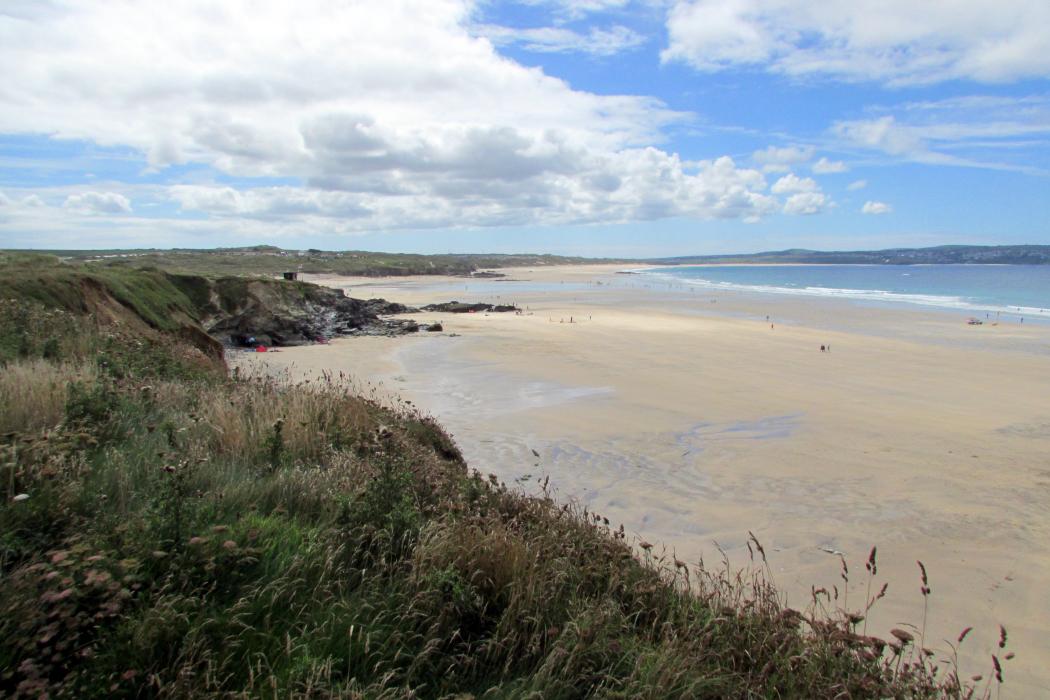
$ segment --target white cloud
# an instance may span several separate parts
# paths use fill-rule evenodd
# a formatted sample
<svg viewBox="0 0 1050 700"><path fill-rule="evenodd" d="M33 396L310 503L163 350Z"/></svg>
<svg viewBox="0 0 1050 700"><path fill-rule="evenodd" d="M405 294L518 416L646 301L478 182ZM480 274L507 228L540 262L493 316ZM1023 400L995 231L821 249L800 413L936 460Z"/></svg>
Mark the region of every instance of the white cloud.
<svg viewBox="0 0 1050 700"><path fill-rule="evenodd" d="M921 135L912 128L900 125L892 115L879 118L837 122L833 127L833 133L852 145L883 151L892 155L919 154L926 151L925 145Z"/></svg>
<svg viewBox="0 0 1050 700"><path fill-rule="evenodd" d="M862 214L875 215L880 215L892 212L892 207L886 203L878 201L869 201L871 200L865 202L861 209Z"/></svg>
<svg viewBox="0 0 1050 700"><path fill-rule="evenodd" d="M806 162L812 159L814 152L813 146L797 146L777 147L771 145L765 149L754 152L752 157L756 163L760 164L765 172L787 172L792 166Z"/></svg>
<svg viewBox="0 0 1050 700"><path fill-rule="evenodd" d="M812 215L817 214L824 210L828 203L828 199L825 194L818 192L801 192L792 195L787 199L784 205L784 212L788 214L797 215Z"/></svg>
<svg viewBox="0 0 1050 700"><path fill-rule="evenodd" d="M349 219L367 216L370 212L362 206L362 198L349 193L311 190L291 187L276 187L239 190L229 187L193 185L179 185L169 188L169 196L180 204L183 210L205 212L217 216L230 216L273 220L316 216Z"/></svg>
<svg viewBox="0 0 1050 700"><path fill-rule="evenodd" d="M692 164L648 144L660 141L660 128L687 118L650 98L592 94L501 57L488 40L470 35L470 4L464 0L393 0L380 4L304 0L293 7L284 2L233 0L215 6L159 1L119 5L107 3L39 5L26 20L0 16L0 65L24 66L6 77L1 96L0 132L42 133L140 149L156 170L177 163L204 164L239 178L274 176L302 184L277 187L186 185L169 188L165 194L186 212L203 213L224 221L228 229L253 230L258 222L336 233L415 228L645 220L675 216L754 220L783 210L760 171L739 166L727 156ZM131 201L115 192L77 192L67 195L66 211L127 214ZM811 147L768 148L771 166L813 157Z"/></svg>
<svg viewBox="0 0 1050 700"><path fill-rule="evenodd" d="M571 19L578 19L590 14L599 13L622 9L629 5L631 0L521 0L522 4L537 6L549 6L559 15Z"/></svg>
<svg viewBox="0 0 1050 700"><path fill-rule="evenodd" d="M646 42L646 38L633 30L619 25L604 29L592 26L586 35L561 27L515 28L491 25L485 25L475 28L476 33L487 38L497 45L516 44L525 50L541 53L580 53L602 57L612 55L637 48Z"/></svg>
<svg viewBox="0 0 1050 700"><path fill-rule="evenodd" d="M813 215L821 212L832 203L827 195L822 192L817 182L811 178L800 178L793 173L789 173L776 180L770 191L775 194L788 195L783 207L783 212L792 215Z"/></svg>
<svg viewBox="0 0 1050 700"><path fill-rule="evenodd" d="M109 192L97 192L89 191L68 196L63 205L65 209L82 214L115 214L128 213L132 212L130 200L119 193Z"/></svg>
<svg viewBox="0 0 1050 700"><path fill-rule="evenodd" d="M852 191L856 191L865 188L868 184L867 180L862 179L851 182L847 187L847 190Z"/></svg>
<svg viewBox="0 0 1050 700"><path fill-rule="evenodd" d="M1050 96L1007 97L969 96L944 100L908 103L891 108L870 108L876 116L836 122L829 130L842 147L872 150L900 159L926 163L1013 170L1045 174L1046 163L1035 163L1027 146L1027 139L1050 137ZM994 160L990 160L987 153L990 149L995 152Z"/></svg>
<svg viewBox="0 0 1050 700"><path fill-rule="evenodd" d="M783 204L769 193L762 173L723 157L690 164L654 146L665 126L688 118L652 98L588 93L500 56L488 40L470 34L472 4L467 0L389 0L381 4L303 0L293 5L277 0L229 0L218 5L156 0L133 3L26 4L26 17L0 16L0 65L20 66L6 75L0 94L0 133L41 133L139 149L157 170L179 162L206 165L238 178L275 177L303 184L274 187L179 186L166 193L186 211L217 217L229 231L254 231L261 221L283 230L346 232L407 228L636 221L670 217L755 219L782 211ZM132 205L118 192L70 194L66 210L126 214Z"/></svg>
<svg viewBox="0 0 1050 700"><path fill-rule="evenodd" d="M847 172L850 169L841 161L830 161L827 157L822 157L812 165L812 171L817 174L834 174Z"/></svg>
<svg viewBox="0 0 1050 700"><path fill-rule="evenodd" d="M823 75L842 80L866 80L898 84L922 84L954 79L999 82L1050 76L1050 3L1039 0L957 0L952 2L901 0L677 0L668 15L669 45L662 55L664 61L682 61L701 71L718 71L735 65L763 66L770 71L794 76Z"/></svg>
<svg viewBox="0 0 1050 700"><path fill-rule="evenodd" d="M9 196L0 190L0 208L4 208L4 214L9 217L14 213L28 211L46 206L43 200L37 194L32 194L16 199Z"/></svg>
<svg viewBox="0 0 1050 700"><path fill-rule="evenodd" d="M814 192L819 190L817 183L811 178L800 178L792 173L788 174L778 179L771 189L774 194L782 194L802 192Z"/></svg>
<svg viewBox="0 0 1050 700"><path fill-rule="evenodd" d="M438 169L432 179L424 178L406 184L394 197L364 189L308 190L287 187L238 190L228 187L183 185L170 188L168 195L186 211L202 212L214 216L269 220L300 220L316 217L338 219L337 230L348 232L378 228L425 228L450 225L454 222L476 225L556 224L650 220L676 216L755 219L778 211L777 199L762 193L766 182L759 171L738 168L730 158L724 157L686 167L674 157L653 148L624 150L589 163L582 171L556 175L546 172L543 180L526 176L517 180L493 171L487 184Z"/></svg>

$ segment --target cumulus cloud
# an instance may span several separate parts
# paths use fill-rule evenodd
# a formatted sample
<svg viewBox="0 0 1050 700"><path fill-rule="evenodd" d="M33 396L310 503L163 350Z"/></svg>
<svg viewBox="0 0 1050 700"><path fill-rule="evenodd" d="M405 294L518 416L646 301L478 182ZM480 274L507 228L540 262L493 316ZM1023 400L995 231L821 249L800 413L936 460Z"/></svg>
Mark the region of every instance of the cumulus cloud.
<svg viewBox="0 0 1050 700"><path fill-rule="evenodd" d="M825 194L818 192L799 192L788 197L784 205L784 212L788 214L797 215L812 215L817 214L824 210L828 203L828 199Z"/></svg>
<svg viewBox="0 0 1050 700"><path fill-rule="evenodd" d="M63 207L72 212L83 214L119 214L130 213L132 210L130 201L124 196L118 193L110 192L97 192L89 191L68 196L65 200Z"/></svg>
<svg viewBox="0 0 1050 700"><path fill-rule="evenodd" d="M567 83L502 57L488 39L471 34L472 4L467 0L390 0L381 4L304 0L293 5L275 0L229 0L218 5L156 0L133 3L50 3L26 6L23 17L0 16L0 64L21 67L5 76L0 133L40 133L138 149L158 171L179 162L208 166L248 183L253 178L281 178L282 187L193 185L174 186L165 194L182 209L249 226L258 221L336 231L372 231L387 228L615 222L675 217L755 219L782 211L784 203L770 193L762 172L724 157L689 163L650 144L661 142L663 128L689 118L648 97L600 95L572 89ZM68 211L127 213L132 205L121 194L95 192L70 195ZM793 161L789 148L772 154L767 166Z"/></svg>
<svg viewBox="0 0 1050 700"><path fill-rule="evenodd" d="M832 203L826 194L822 192L817 182L811 178L806 177L801 178L793 173L789 173L776 180L770 191L775 194L788 195L783 206L783 213L791 215L811 215L820 213Z"/></svg>
<svg viewBox="0 0 1050 700"><path fill-rule="evenodd" d="M847 187L847 190L852 191L856 191L865 188L868 184L867 180L862 179L851 182Z"/></svg>
<svg viewBox="0 0 1050 700"><path fill-rule="evenodd" d="M959 0L955 2L915 2L911 0L676 0L667 17L669 44L662 55L664 61L681 61L703 71L715 71L734 66L761 66L773 72L795 76L824 75L835 79L877 81L893 85L930 83L962 78L991 83L1050 76L1050 3L1033 0Z"/></svg>
<svg viewBox="0 0 1050 700"><path fill-rule="evenodd" d="M752 156L755 162L759 164L765 172L787 172L793 166L810 161L814 154L814 148L807 146L795 146L777 147L771 145L765 149L754 152Z"/></svg>
<svg viewBox="0 0 1050 700"><path fill-rule="evenodd" d="M291 187L275 187L240 190L228 187L193 185L179 185L169 188L169 197L178 202L184 210L202 212L221 217L243 217L270 220L317 216L350 219L367 216L371 212L362 205L362 198L348 193L310 190Z"/></svg>
<svg viewBox="0 0 1050 700"><path fill-rule="evenodd" d="M844 162L840 161L831 161L826 157L822 157L812 165L812 171L817 174L834 174L847 172L848 168Z"/></svg>
<svg viewBox="0 0 1050 700"><path fill-rule="evenodd" d="M875 215L880 215L892 212L892 207L888 204L884 202L870 200L865 202L861 209L862 214Z"/></svg>
<svg viewBox="0 0 1050 700"><path fill-rule="evenodd" d="M771 189L774 194L784 194L802 192L814 192L819 190L817 183L811 178L800 178L792 173L788 174L778 179Z"/></svg>
<svg viewBox="0 0 1050 700"><path fill-rule="evenodd" d="M16 212L23 212L44 207L45 203L38 195L34 194L23 196L17 199L9 196L4 192L0 190L0 206L8 217Z"/></svg>
<svg viewBox="0 0 1050 700"><path fill-rule="evenodd" d="M542 177L495 172L483 187L477 179L459 177L455 172L439 168L403 184L396 197L374 192L374 188L353 187L356 180L328 183L330 189L311 191L285 187L238 190L229 187L180 185L171 188L168 195L186 211L198 211L214 216L266 219L316 217L338 217L342 231L382 228L430 228L462 220L475 225L563 224L651 220L675 216L754 219L777 212L780 202L762 191L767 187L760 171L739 168L728 156L687 166L674 157L654 148L629 149L584 162L584 168L559 174L544 169Z"/></svg>
<svg viewBox="0 0 1050 700"><path fill-rule="evenodd" d="M562 27L515 28L491 25L483 25L475 29L478 34L487 38L497 45L514 44L525 50L541 53L579 53L601 57L612 55L637 48L646 42L646 38L637 32L626 27L617 25L606 29L592 26L586 34Z"/></svg>

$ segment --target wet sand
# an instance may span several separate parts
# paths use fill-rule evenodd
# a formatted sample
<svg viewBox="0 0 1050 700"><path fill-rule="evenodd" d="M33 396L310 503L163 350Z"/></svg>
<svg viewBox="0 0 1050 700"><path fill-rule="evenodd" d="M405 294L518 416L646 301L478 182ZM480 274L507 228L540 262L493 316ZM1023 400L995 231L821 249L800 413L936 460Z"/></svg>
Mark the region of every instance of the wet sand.
<svg viewBox="0 0 1050 700"><path fill-rule="evenodd" d="M879 546L879 585L889 581L888 595L873 609L868 631L886 635L890 627L923 619L917 559L926 563L932 588L926 646L944 651L964 626L976 626L963 648L964 672L987 674L1001 621L1018 656L1006 665L1006 680L1015 697L1038 697L1050 684L1050 357L1050 325L1008 323L971 327L960 314L825 300L700 291L615 272L619 266L509 270L508 280L311 278L359 297L379 296L413 305L453 299L528 305L528 314L422 314L418 320L441 320L446 332L393 338L357 338L239 358L243 364L302 376L325 369L350 373L433 414L452 432L473 467L528 490L548 474L561 499L576 499L642 539L665 544L680 559L717 563L721 546L736 566L749 562L745 541L749 529L764 543L776 581L794 608L808 606L811 586L842 587L839 558L823 550L842 551L850 566L849 604L861 607L867 585L863 564L872 545Z"/></svg>

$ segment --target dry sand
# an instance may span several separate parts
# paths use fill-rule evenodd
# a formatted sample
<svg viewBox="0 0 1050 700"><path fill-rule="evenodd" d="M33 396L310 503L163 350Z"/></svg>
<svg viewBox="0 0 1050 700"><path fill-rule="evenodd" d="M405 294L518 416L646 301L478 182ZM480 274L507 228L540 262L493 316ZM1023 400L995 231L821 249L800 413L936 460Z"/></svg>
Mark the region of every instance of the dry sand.
<svg viewBox="0 0 1050 700"><path fill-rule="evenodd" d="M945 651L964 626L976 626L963 648L964 672L988 674L1000 623L1006 625L1016 658L1005 665L1007 687L1015 697L1046 697L1050 674L1050 325L1009 323L971 327L956 313L857 305L846 301L717 293L658 284L645 277L613 274L619 266L510 270L508 282L425 277L389 279L313 278L361 297L377 296L412 304L451 300L516 302L532 314L424 314L420 320L441 320L446 333L389 338L361 338L244 357L242 363L304 375L324 369L348 372L412 401L450 428L473 467L529 490L547 474L561 497L577 499L639 537L664 544L682 560L718 563L720 545L736 566L749 563L745 541L749 529L764 543L777 582L793 607L807 607L812 586L842 589L839 558L823 550L841 551L850 565L849 605L862 607L867 583L863 564L872 545L879 545L879 585L889 581L889 592L873 611L869 631L886 635L890 627L923 620L917 559L926 563L932 584L926 646Z"/></svg>

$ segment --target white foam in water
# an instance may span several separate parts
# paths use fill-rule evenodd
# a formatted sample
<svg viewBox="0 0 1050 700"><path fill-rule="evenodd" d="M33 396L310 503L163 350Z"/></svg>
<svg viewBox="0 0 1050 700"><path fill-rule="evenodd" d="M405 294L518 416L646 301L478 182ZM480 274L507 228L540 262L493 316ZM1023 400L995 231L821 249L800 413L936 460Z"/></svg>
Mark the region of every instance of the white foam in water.
<svg viewBox="0 0 1050 700"><path fill-rule="evenodd" d="M705 288L733 291L840 298L891 303L903 303L971 311L992 312L1004 312L1017 315L1050 316L1050 309L1016 306L1001 306L975 303L958 296L948 296L896 293L884 290L872 290L820 287L786 287L766 285L749 285L727 282L685 278L665 273L638 269L629 272L642 273L655 277Z"/></svg>

